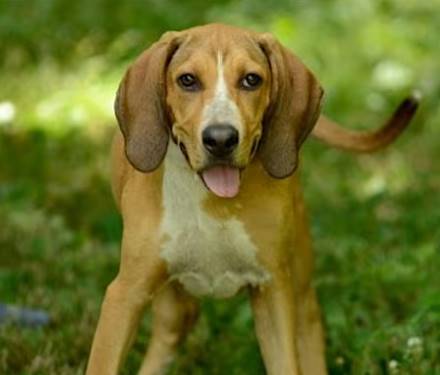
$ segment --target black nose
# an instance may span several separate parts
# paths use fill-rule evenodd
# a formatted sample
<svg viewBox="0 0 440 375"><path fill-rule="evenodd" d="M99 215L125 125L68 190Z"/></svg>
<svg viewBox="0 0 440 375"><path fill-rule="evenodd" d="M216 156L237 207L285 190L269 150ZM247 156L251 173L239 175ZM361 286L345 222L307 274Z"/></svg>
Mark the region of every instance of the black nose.
<svg viewBox="0 0 440 375"><path fill-rule="evenodd" d="M233 126L224 124L218 124L214 125L211 125L204 129L202 135L202 140L205 148L213 155L217 157L221 157L228 156L235 149L238 144L239 140L239 133Z"/></svg>

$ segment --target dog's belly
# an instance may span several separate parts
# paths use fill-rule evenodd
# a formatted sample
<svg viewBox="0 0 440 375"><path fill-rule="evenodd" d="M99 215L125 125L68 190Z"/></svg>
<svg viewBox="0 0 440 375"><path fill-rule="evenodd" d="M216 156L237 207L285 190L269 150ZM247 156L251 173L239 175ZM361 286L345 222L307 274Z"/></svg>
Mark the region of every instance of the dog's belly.
<svg viewBox="0 0 440 375"><path fill-rule="evenodd" d="M270 275L259 263L256 257L256 247L246 231L244 226L237 218L223 219L216 219L209 215L203 207L203 200L208 193L197 175L189 169L179 150L172 144L169 148L165 163L165 168L163 184L163 197L164 215L162 221L162 232L163 244L161 250L161 256L166 261L171 279L177 279L189 293L198 296L211 296L221 298L232 296L245 285L257 286L270 280Z"/></svg>

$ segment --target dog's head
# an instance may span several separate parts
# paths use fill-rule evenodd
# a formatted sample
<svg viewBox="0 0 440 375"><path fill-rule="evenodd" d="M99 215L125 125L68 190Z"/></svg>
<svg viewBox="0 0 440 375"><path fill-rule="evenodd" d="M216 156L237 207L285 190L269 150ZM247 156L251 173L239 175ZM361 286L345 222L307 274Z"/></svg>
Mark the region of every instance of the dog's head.
<svg viewBox="0 0 440 375"><path fill-rule="evenodd" d="M285 178L296 170L299 148L315 124L319 114L323 91L313 75L300 60L285 48L269 34L261 34L228 26L214 24L177 32L166 33L161 39L142 54L128 70L119 88L115 105L116 115L124 137L127 158L136 169L146 172L155 170L164 158L170 138L179 145L191 168L200 175L206 186L217 195L231 198L238 193L240 181L240 171L246 167L254 157L258 157L269 174L276 178Z"/></svg>

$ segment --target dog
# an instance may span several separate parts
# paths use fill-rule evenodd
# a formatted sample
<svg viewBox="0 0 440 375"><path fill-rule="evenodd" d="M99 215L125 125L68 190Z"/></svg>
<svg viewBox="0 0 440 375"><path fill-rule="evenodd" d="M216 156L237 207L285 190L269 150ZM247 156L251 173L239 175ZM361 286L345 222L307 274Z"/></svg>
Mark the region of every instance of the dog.
<svg viewBox="0 0 440 375"><path fill-rule="evenodd" d="M123 218L123 235L119 273L107 288L86 371L88 375L117 375L135 335L146 306L153 306L152 335L139 375L163 374L174 355L177 346L193 326L198 314L197 297L228 298L244 288L248 291L255 321L255 329L267 373L271 375L309 374L313 375L326 374L324 335L316 294L311 282L313 260L307 219L297 172L299 149L309 134L332 146L352 151L371 152L392 142L408 124L416 110L419 101L415 96L406 98L386 124L374 132L359 132L346 130L320 113L323 93L320 83L299 58L285 48L271 35L220 24L211 24L177 32L168 32L141 55L127 71L119 87L115 103L115 111L119 126L112 148L112 184L115 200Z"/></svg>

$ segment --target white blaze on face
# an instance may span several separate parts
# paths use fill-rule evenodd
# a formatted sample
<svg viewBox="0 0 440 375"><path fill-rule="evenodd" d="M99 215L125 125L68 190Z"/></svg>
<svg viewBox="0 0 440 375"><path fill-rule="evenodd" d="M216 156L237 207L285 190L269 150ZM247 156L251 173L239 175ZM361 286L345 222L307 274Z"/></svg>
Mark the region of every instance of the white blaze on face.
<svg viewBox="0 0 440 375"><path fill-rule="evenodd" d="M222 53L218 53L217 60L217 80L213 97L212 98L203 111L201 131L203 131L208 125L221 124L230 125L236 128L241 136L242 126L239 110L235 102L230 97L225 76L223 58Z"/></svg>
<svg viewBox="0 0 440 375"><path fill-rule="evenodd" d="M239 134L239 140L242 136L242 125L239 110L236 104L230 97L225 76L223 58L220 52L217 57L217 80L213 97L204 110L202 118L202 125L200 128L200 140L202 137L203 130L212 125L227 125L235 127ZM238 194L240 186L240 172L236 167L222 165L212 167L203 171L202 177L209 190L219 197L232 198Z"/></svg>

